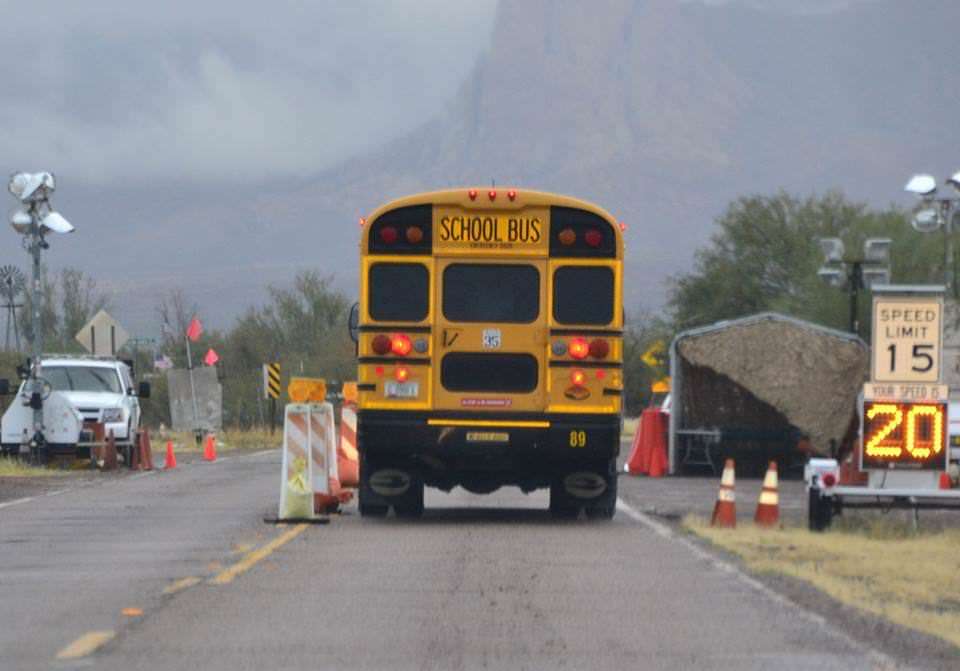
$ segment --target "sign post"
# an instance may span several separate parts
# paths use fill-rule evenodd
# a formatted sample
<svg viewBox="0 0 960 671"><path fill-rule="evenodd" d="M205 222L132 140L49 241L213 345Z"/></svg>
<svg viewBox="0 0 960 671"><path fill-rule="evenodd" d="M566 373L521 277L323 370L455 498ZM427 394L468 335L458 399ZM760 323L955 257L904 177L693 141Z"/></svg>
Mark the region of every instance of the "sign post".
<svg viewBox="0 0 960 671"><path fill-rule="evenodd" d="M275 432L276 412L276 402L280 395L280 378L281 370L279 361L273 363L263 364L263 381L264 397L270 401L270 430L272 436Z"/></svg>

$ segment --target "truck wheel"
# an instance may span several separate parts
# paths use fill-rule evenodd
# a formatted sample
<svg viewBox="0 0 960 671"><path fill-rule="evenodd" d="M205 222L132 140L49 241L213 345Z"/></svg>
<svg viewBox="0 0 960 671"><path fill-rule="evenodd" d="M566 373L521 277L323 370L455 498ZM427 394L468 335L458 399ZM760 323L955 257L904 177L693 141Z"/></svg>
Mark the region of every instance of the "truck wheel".
<svg viewBox="0 0 960 671"><path fill-rule="evenodd" d="M831 525L833 513L833 502L831 497L823 496L819 488L811 487L808 491L808 526L811 531L821 532L827 529Z"/></svg>

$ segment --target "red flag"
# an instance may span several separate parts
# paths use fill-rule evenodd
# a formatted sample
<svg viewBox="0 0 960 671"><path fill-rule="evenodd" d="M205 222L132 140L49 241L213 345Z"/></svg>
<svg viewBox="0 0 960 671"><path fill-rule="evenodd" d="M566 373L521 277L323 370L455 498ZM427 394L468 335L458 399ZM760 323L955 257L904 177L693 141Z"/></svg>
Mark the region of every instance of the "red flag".
<svg viewBox="0 0 960 671"><path fill-rule="evenodd" d="M202 326L200 321L197 317L193 317L186 332L186 335L191 341L196 342L202 333Z"/></svg>
<svg viewBox="0 0 960 671"><path fill-rule="evenodd" d="M219 361L219 357L215 351L211 348L209 349L204 358L204 361L207 366L213 366Z"/></svg>

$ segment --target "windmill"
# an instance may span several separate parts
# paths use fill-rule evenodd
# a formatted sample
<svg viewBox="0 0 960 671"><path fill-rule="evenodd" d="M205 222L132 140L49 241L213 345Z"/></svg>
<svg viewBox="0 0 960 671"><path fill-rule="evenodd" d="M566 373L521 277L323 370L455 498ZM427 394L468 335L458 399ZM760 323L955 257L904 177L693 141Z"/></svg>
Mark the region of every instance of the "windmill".
<svg viewBox="0 0 960 671"><path fill-rule="evenodd" d="M25 287L25 277L20 269L11 265L0 266L0 297L4 304L0 306L7 311L6 335L5 340L5 350L11 350L11 333L12 333L16 351L20 351L20 340L19 327L17 321L17 308L22 308L24 304L15 302L24 291Z"/></svg>

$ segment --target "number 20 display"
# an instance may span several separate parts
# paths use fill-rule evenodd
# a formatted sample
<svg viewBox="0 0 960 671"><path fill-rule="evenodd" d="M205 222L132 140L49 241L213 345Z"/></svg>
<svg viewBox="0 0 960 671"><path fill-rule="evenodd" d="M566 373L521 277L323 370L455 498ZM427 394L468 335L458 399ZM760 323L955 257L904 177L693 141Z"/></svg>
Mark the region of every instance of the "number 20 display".
<svg viewBox="0 0 960 671"><path fill-rule="evenodd" d="M863 452L862 459L864 468L883 468L898 467L920 469L941 469L945 467L946 457L946 405L936 403L911 403L884 401L868 401L864 404L863 427Z"/></svg>

